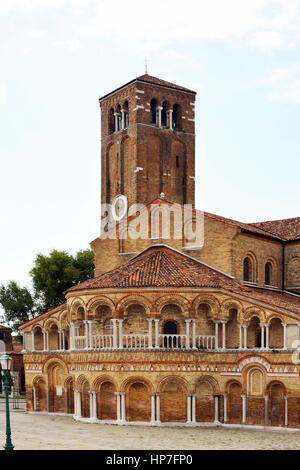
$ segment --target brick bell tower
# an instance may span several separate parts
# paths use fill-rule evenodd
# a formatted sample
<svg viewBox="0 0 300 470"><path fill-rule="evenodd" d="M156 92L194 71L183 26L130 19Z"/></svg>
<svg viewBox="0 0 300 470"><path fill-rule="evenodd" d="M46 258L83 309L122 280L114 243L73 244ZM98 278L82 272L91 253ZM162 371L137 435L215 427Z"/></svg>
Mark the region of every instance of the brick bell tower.
<svg viewBox="0 0 300 470"><path fill-rule="evenodd" d="M164 193L167 201L194 205L195 181L195 117L194 110L196 93L190 90L145 74L137 78L99 99L101 110L101 202L111 204L117 196L122 195L127 197L128 205L149 203Z"/></svg>

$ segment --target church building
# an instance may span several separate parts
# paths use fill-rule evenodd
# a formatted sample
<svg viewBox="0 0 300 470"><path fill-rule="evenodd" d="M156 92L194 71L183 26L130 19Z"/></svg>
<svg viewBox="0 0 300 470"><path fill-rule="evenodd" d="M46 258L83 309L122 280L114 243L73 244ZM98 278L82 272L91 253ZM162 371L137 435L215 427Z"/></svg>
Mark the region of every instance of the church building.
<svg viewBox="0 0 300 470"><path fill-rule="evenodd" d="M250 426L300 428L300 218L252 223L244 223L195 209L195 92L146 74L131 81L101 98L101 198L104 220L100 236L90 243L95 256L95 277L65 291L65 303L19 326L24 338L24 363L28 412L68 415L78 421L124 425L183 426ZM188 235L194 233L194 242Z"/></svg>

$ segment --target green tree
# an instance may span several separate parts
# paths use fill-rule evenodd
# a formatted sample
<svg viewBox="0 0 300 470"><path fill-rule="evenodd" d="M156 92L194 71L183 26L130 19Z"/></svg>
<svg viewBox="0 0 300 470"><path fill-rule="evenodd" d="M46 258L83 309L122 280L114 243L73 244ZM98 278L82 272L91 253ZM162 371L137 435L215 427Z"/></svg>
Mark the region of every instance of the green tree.
<svg viewBox="0 0 300 470"><path fill-rule="evenodd" d="M94 269L93 260L94 256L92 251L88 250L78 252L75 257L63 251L53 250L49 256L38 254L34 262L34 266L30 273L32 278L35 295L41 304L42 312L59 305L65 301L64 293L67 289L75 285L93 277L94 273Z"/></svg>
<svg viewBox="0 0 300 470"><path fill-rule="evenodd" d="M25 287L21 287L14 281L10 281L7 286L1 285L0 288L0 303L4 311L4 315L3 319L5 323L9 325L15 331L17 331L19 325L24 322L32 318L37 314L37 310L35 302L29 290Z"/></svg>

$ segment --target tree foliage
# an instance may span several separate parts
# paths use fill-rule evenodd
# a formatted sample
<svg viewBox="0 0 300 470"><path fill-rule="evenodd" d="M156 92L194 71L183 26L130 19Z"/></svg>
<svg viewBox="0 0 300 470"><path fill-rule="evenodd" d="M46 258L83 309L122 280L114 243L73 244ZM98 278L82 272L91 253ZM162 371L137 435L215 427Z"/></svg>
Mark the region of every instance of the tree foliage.
<svg viewBox="0 0 300 470"><path fill-rule="evenodd" d="M20 324L32 318L36 315L37 311L36 305L34 300L29 290L25 287L21 287L14 281L10 281L7 286L1 285L0 288L0 304L2 305L4 312L4 322L16 330Z"/></svg>
<svg viewBox="0 0 300 470"><path fill-rule="evenodd" d="M94 266L93 261L94 255L92 251L88 250L78 252L75 257L68 254L64 251L53 250L49 256L38 254L34 262L34 266L30 273L32 277L33 285L35 296L40 302L42 310L44 311L54 307L64 302L65 298L64 293L67 289L84 281L93 277L94 273Z"/></svg>
<svg viewBox="0 0 300 470"><path fill-rule="evenodd" d="M20 324L64 302L64 291L71 287L94 277L94 266L93 261L94 255L91 250L80 251L74 256L70 255L63 251L54 250L48 255L38 254L34 261L34 266L30 272L33 284L34 294L33 296L26 287L21 287L14 281L10 281L6 286L0 285L0 304L4 310L3 321L17 331Z"/></svg>

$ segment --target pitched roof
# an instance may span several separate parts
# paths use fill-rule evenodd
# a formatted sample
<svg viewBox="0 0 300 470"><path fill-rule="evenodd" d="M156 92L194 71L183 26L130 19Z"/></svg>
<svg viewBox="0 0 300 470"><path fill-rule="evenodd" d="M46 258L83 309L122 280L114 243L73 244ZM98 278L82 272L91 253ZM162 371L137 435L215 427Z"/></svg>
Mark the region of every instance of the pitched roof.
<svg viewBox="0 0 300 470"><path fill-rule="evenodd" d="M249 224L254 227L256 227L281 238L289 241L294 240L300 240L300 217L295 218L283 219L279 220L262 222Z"/></svg>
<svg viewBox="0 0 300 470"><path fill-rule="evenodd" d="M280 291L263 288L254 287L242 284L232 277L166 245L152 245L144 251L133 258L125 264L116 268L93 279L88 280L82 283L69 289L67 292L104 288L116 288L171 287L194 287L222 289L249 298L249 301L254 300L281 309L291 312L300 316L300 296Z"/></svg>
<svg viewBox="0 0 300 470"><path fill-rule="evenodd" d="M270 237L279 240L277 241L282 241L282 237L279 236L279 235L268 232L264 229L254 224L245 223L213 214L205 212L204 213L205 217L212 219L214 219L218 221L228 225L235 226L243 230L254 234L259 235L266 237Z"/></svg>
<svg viewBox="0 0 300 470"><path fill-rule="evenodd" d="M67 290L68 292L86 289L111 288L146 287L223 287L232 283L232 278L202 263L167 246L158 244L151 246L125 264L118 267L93 279L88 280Z"/></svg>
<svg viewBox="0 0 300 470"><path fill-rule="evenodd" d="M175 89L192 93L196 93L196 92L178 85L172 83L147 74L144 74L135 80L140 81L152 84Z"/></svg>
<svg viewBox="0 0 300 470"><path fill-rule="evenodd" d="M189 89L158 78L147 74L145 74L132 80L117 88L103 96L99 98L99 102L100 101L109 96L115 93L137 81L151 84L167 88L169 88L185 92L196 95L196 92Z"/></svg>

